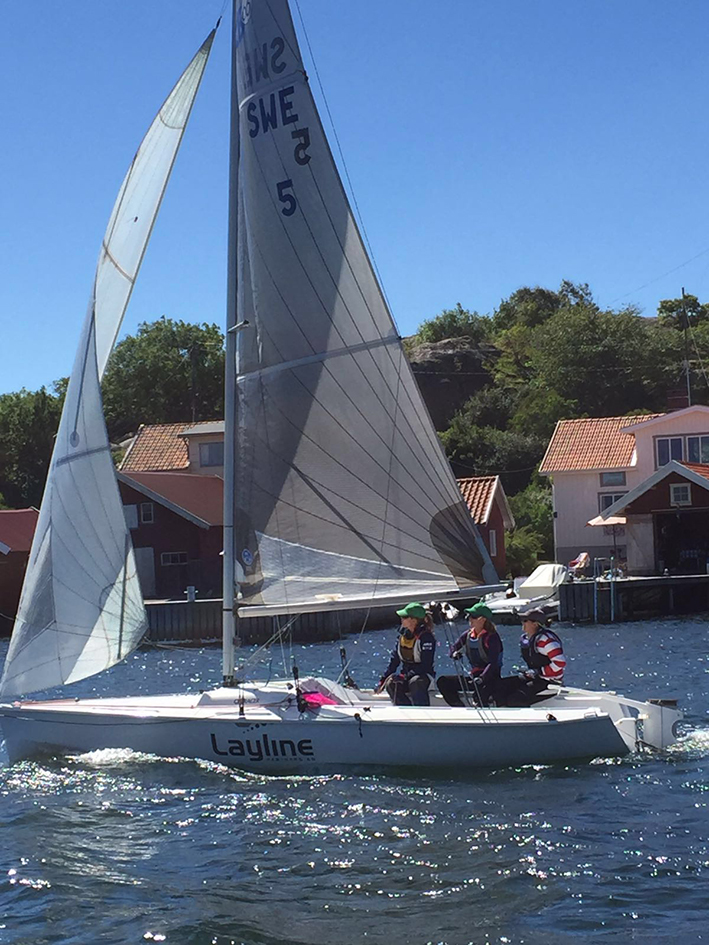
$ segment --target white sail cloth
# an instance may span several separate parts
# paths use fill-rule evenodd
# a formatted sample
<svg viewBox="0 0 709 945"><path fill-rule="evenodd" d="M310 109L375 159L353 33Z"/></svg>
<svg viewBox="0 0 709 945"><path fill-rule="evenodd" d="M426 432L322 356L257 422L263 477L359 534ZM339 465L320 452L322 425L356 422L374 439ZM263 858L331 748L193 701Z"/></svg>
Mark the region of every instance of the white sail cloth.
<svg viewBox="0 0 709 945"><path fill-rule="evenodd" d="M235 27L240 140L238 230L237 436L235 546L242 615L269 610L282 613L393 596L444 594L463 586L497 581L495 572L460 494L420 394L358 230L322 128L308 84L286 0L241 3Z"/></svg>
<svg viewBox="0 0 709 945"><path fill-rule="evenodd" d="M66 396L18 612L0 688L3 695L35 691L82 679L115 664L137 646L145 631L147 622L130 538L117 485L102 408L100 380L114 345L215 36L212 31L166 100L142 142L119 192L102 245L92 294Z"/></svg>

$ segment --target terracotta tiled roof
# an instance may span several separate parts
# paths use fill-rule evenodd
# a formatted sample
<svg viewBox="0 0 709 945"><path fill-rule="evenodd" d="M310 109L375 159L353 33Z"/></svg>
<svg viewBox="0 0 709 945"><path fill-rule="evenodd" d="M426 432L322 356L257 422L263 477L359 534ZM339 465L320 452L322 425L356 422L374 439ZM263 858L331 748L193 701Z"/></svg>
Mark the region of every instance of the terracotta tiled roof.
<svg viewBox="0 0 709 945"><path fill-rule="evenodd" d="M458 479L457 482L464 499L476 524L483 524L487 522L496 485L498 480L497 475L487 477L477 477Z"/></svg>
<svg viewBox="0 0 709 945"><path fill-rule="evenodd" d="M17 510L0 510L0 542L12 552L29 552L39 513L33 508Z"/></svg>
<svg viewBox="0 0 709 945"><path fill-rule="evenodd" d="M181 435L186 430L194 426L194 423L175 423L171 424L147 425L141 426L136 437L120 465L120 470L127 473L138 471L153 471L186 469L189 465L188 447Z"/></svg>
<svg viewBox="0 0 709 945"><path fill-rule="evenodd" d="M210 525L223 525L223 480L217 476L172 472L132 472L122 474L120 478L128 485L134 484L138 487L143 486L157 497L162 497L178 509L188 512Z"/></svg>
<svg viewBox="0 0 709 945"><path fill-rule="evenodd" d="M621 468L630 466L635 446L635 435L620 433L622 429L630 425L659 417L664 414L649 414L636 416L563 420L558 422L540 467L540 473L551 473L565 471Z"/></svg>
<svg viewBox="0 0 709 945"><path fill-rule="evenodd" d="M709 465L705 464L699 464L693 463L685 462L681 464L688 468L698 475L702 476L704 478L709 479Z"/></svg>

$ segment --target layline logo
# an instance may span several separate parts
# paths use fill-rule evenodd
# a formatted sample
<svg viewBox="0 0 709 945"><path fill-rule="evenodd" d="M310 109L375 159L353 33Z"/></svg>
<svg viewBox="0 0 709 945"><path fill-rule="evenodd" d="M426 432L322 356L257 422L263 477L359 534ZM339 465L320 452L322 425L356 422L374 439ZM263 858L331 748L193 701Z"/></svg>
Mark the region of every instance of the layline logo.
<svg viewBox="0 0 709 945"><path fill-rule="evenodd" d="M210 733L211 743L214 753L219 756L228 756L244 758L253 761L262 761L270 759L314 758L314 751L311 739L301 739L297 741L288 739L274 739L265 734L255 739L238 739L234 738L218 741L215 733Z"/></svg>

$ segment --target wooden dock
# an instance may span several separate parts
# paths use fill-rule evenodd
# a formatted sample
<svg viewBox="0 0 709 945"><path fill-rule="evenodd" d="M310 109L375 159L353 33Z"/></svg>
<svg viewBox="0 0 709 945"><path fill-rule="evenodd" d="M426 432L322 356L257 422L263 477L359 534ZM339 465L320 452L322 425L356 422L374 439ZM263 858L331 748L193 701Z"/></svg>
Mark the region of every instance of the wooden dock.
<svg viewBox="0 0 709 945"><path fill-rule="evenodd" d="M709 575L704 574L620 578L615 580L602 579L570 582L560 585L559 621L610 623L663 616L686 615L709 611Z"/></svg>
<svg viewBox="0 0 709 945"><path fill-rule="evenodd" d="M149 627L145 643L166 643L198 646L222 641L222 599L207 599L192 601L146 601ZM366 620L366 629L376 629L395 625L399 621L394 615L394 608L390 606L342 611L333 611L299 615L292 628L293 640L303 642L315 642L340 639L350 633L360 631ZM261 644L271 637L276 627L273 617L254 617L237 621L236 632L240 642L246 644ZM280 617L283 626L288 618Z"/></svg>

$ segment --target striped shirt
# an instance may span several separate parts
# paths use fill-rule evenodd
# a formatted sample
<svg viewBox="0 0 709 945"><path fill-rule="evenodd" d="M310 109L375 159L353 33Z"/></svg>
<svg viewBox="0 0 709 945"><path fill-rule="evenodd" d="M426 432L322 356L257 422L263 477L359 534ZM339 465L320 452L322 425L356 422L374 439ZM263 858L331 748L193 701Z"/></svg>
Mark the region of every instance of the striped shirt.
<svg viewBox="0 0 709 945"><path fill-rule="evenodd" d="M566 660L560 642L556 636L541 630L533 637L533 646L537 653L549 659L549 663L541 667L539 671L542 677L557 682L562 682L566 665Z"/></svg>

